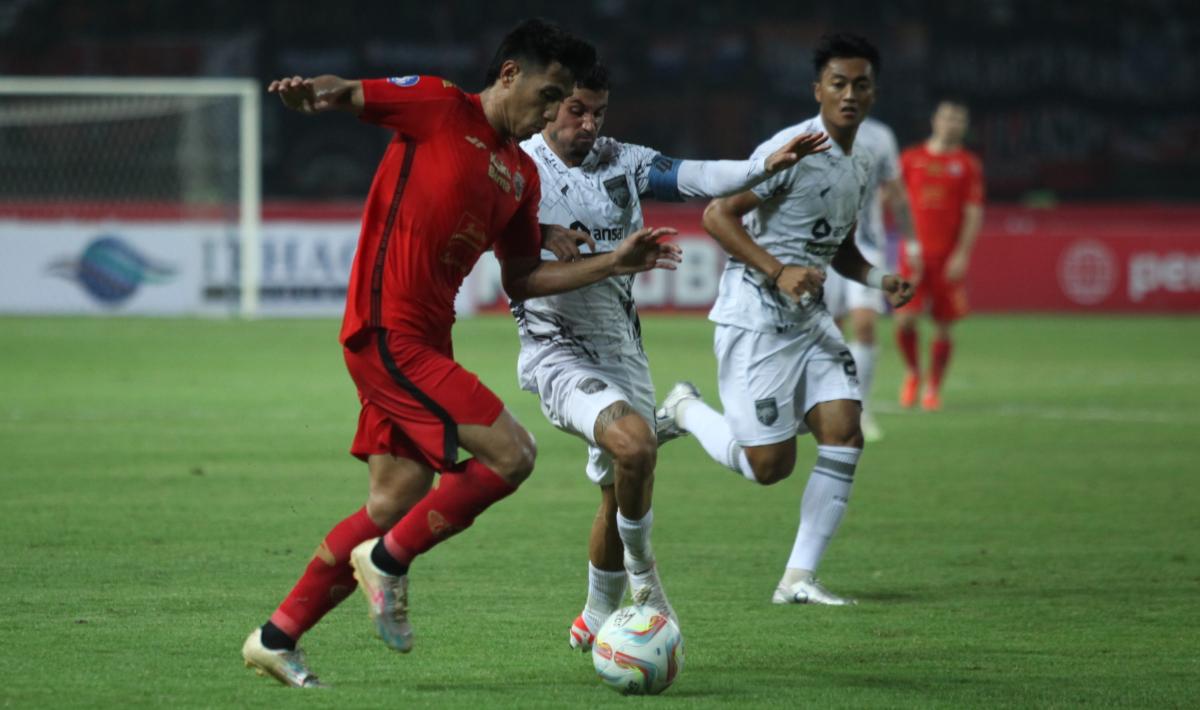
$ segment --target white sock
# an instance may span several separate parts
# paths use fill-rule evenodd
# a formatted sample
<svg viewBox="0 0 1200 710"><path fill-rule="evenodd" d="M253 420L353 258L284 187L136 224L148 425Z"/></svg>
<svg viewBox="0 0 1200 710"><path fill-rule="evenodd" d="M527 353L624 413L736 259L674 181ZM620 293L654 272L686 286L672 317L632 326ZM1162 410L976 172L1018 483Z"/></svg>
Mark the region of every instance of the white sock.
<svg viewBox="0 0 1200 710"><path fill-rule="evenodd" d="M627 576L625 570L611 571L597 569L590 561L588 574L589 586L587 601L583 613L584 621L592 632L597 632L610 615L619 608L624 598L627 582Z"/></svg>
<svg viewBox="0 0 1200 710"><path fill-rule="evenodd" d="M857 342L851 342L848 347L856 364L862 399L862 404L865 410L868 402L874 374L878 345L868 345Z"/></svg>
<svg viewBox="0 0 1200 710"><path fill-rule="evenodd" d="M728 424L722 415L701 400L691 400L681 401L677 414L678 423L684 429L694 435L711 458L715 461L753 482L758 482L743 449L735 440Z"/></svg>
<svg viewBox="0 0 1200 710"><path fill-rule="evenodd" d="M852 486L855 469L862 450L857 448L821 445L817 447L818 457L803 495L801 505L801 520L792 553L787 564L787 568L810 571L816 570L828 544L838 527L844 514Z"/></svg>
<svg viewBox="0 0 1200 710"><path fill-rule="evenodd" d="M649 510L641 520L632 520L625 517L619 510L616 516L618 531L625 550L625 564L631 573L641 572L653 565L654 559L650 541L653 522L653 511Z"/></svg>

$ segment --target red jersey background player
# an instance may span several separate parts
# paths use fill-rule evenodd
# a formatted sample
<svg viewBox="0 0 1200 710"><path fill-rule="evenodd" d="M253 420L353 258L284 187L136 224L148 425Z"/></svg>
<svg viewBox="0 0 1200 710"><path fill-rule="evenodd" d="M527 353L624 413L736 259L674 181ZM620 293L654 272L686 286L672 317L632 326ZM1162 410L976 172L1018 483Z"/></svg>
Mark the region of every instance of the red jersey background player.
<svg viewBox="0 0 1200 710"><path fill-rule="evenodd" d="M408 567L415 557L470 525L483 510L511 493L533 471L534 441L479 379L454 361L450 337L455 293L483 250L495 249L508 296L520 300L577 288L613 275L675 265L679 248L658 241L673 230L641 230L614 252L573 262L540 262L539 172L516 142L541 130L595 59L593 47L550 24L530 19L505 37L490 66L482 94L468 94L441 78L415 75L379 80L350 81L331 76L277 80L269 87L288 107L306 114L340 109L396 131L372 182L351 274L340 340L362 405L351 453L368 463L370 486L366 505L336 525L321 544L301 579L266 624L249 634L242 651L247 664L293 687L320 686L295 641L361 583L377 632L388 646L403 653L412 649L412 629L407 619ZM474 456L459 463L460 446ZM434 472L443 474L437 488L431 490Z"/></svg>
<svg viewBox="0 0 1200 710"><path fill-rule="evenodd" d="M896 311L897 340L907 371L900 393L900 405L909 408L915 404L921 379L916 317L928 307L936 326L929 373L921 403L924 409L937 410L941 406L940 389L952 352L951 327L956 320L966 315L968 308L963 282L983 217L984 184L980 160L962 146L969 122L968 108L958 101L942 100L932 116L932 134L924 144L906 149L901 156L901 171L909 196L916 235L920 246L924 269L911 303ZM906 277L912 276L907 255L903 250L900 259L901 273Z"/></svg>

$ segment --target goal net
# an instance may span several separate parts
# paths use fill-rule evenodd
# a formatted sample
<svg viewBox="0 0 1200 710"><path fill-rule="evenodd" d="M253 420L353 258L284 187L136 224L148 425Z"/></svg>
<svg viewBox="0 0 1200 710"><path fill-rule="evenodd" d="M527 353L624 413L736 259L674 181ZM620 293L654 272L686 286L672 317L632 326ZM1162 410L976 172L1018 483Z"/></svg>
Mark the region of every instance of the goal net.
<svg viewBox="0 0 1200 710"><path fill-rule="evenodd" d="M248 317L258 313L260 265L260 87L253 80L61 78L0 78L0 254L0 312L239 313Z"/></svg>

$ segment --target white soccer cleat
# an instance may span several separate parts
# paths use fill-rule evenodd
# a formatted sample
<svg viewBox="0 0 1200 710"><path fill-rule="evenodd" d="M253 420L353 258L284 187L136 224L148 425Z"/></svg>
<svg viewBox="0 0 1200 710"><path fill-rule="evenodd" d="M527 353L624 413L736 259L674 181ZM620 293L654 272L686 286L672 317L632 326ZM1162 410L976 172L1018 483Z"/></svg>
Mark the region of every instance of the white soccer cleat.
<svg viewBox="0 0 1200 710"><path fill-rule="evenodd" d="M304 651L298 648L292 651L267 649L261 642L261 627L253 630L244 643L242 653L246 667L251 668L260 676L269 676L288 686L299 688L327 688L308 667Z"/></svg>
<svg viewBox="0 0 1200 710"><path fill-rule="evenodd" d="M817 604L839 606L857 604L855 600L836 596L830 592L819 583L815 577L809 577L785 586L782 582L775 590L771 601L775 604Z"/></svg>
<svg viewBox="0 0 1200 710"><path fill-rule="evenodd" d="M869 443L880 441L884 436L883 432L873 415L864 410L861 414L860 419L860 427L865 441Z"/></svg>
<svg viewBox="0 0 1200 710"><path fill-rule="evenodd" d="M685 435L687 431L678 424L678 410L680 403L686 400L700 400L700 394L697 388L690 382L683 381L675 384L665 397L661 407L655 411L655 429L659 446L667 442Z"/></svg>
<svg viewBox="0 0 1200 710"><path fill-rule="evenodd" d="M590 652L595 640L595 634L588 626L582 614L581 613L574 621L570 629L569 636L569 645L572 650L578 650L584 653Z"/></svg>
<svg viewBox="0 0 1200 710"><path fill-rule="evenodd" d="M379 636L390 648L402 653L411 651L413 644L413 629L407 617L407 575L395 576L384 573L375 566L371 559L371 551L379 538L374 538L358 545L351 552L350 561L356 579L368 602L368 612Z"/></svg>
<svg viewBox="0 0 1200 710"><path fill-rule="evenodd" d="M679 622L678 618L667 598L657 571L657 563L652 563L650 568L635 573L626 559L626 567L630 582L631 596L634 604L638 606L648 606L667 616L678 626Z"/></svg>

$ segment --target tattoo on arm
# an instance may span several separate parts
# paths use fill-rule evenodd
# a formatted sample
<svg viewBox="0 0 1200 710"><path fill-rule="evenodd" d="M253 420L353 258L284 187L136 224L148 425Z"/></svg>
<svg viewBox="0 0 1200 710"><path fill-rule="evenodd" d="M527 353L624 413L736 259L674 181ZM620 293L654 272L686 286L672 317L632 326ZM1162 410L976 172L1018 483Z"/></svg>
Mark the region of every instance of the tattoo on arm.
<svg viewBox="0 0 1200 710"><path fill-rule="evenodd" d="M622 400L615 402L604 409L600 413L597 417L594 427L594 435L597 442L603 437L607 430L613 423L622 418L629 415L636 415L637 413L629 403Z"/></svg>

